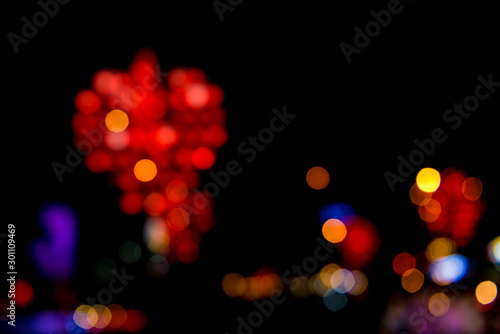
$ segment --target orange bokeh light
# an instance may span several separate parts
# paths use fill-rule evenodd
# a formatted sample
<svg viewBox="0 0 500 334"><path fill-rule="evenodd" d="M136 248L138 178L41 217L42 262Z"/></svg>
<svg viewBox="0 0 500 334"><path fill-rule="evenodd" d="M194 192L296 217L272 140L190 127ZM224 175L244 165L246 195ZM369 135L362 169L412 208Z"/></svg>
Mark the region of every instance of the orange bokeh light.
<svg viewBox="0 0 500 334"><path fill-rule="evenodd" d="M408 270L416 267L416 261L415 257L410 254L406 252L402 252L400 253L394 257L392 265L394 272L401 276Z"/></svg>
<svg viewBox="0 0 500 334"><path fill-rule="evenodd" d="M322 167L317 166L315 167L310 168L306 175L306 181L308 185L312 188L316 190L324 189L329 183L330 181L330 177L328 171Z"/></svg>
<svg viewBox="0 0 500 334"><path fill-rule="evenodd" d="M424 282L424 275L417 269L413 268L406 271L404 273L401 280L402 286L405 290L411 293L417 292L422 286Z"/></svg>
<svg viewBox="0 0 500 334"><path fill-rule="evenodd" d="M328 220L324 223L322 230L322 233L325 239L332 243L337 243L341 242L345 238L347 234L347 230L345 226L342 221L333 218Z"/></svg>
<svg viewBox="0 0 500 334"><path fill-rule="evenodd" d="M157 173L157 169L156 165L152 160L146 159L142 159L137 162L134 167L134 174L139 181L146 182L151 181L155 177Z"/></svg>
<svg viewBox="0 0 500 334"><path fill-rule="evenodd" d="M110 131L118 133L123 131L127 128L129 124L129 120L128 116L124 111L120 110L112 110L106 115L105 120L105 124L106 126Z"/></svg>

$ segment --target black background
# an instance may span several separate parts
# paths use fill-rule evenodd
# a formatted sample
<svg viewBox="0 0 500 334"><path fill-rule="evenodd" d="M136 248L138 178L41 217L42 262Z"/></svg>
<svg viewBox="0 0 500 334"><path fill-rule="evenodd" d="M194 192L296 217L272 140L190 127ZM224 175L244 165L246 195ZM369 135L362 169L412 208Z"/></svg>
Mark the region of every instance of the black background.
<svg viewBox="0 0 500 334"><path fill-rule="evenodd" d="M149 318L145 332L152 333L171 329L177 332L236 332L236 318L255 310L251 303L225 296L220 287L221 277L232 271L248 276L262 266L268 266L281 273L311 255L322 229L317 214L322 205L342 201L352 204L359 214L371 220L381 233L382 245L369 271L370 293L364 302L350 301L340 313L328 312L320 298L295 299L287 294L287 300L256 332L334 331L375 332L389 296L402 291L398 276L391 271L392 257L400 251L416 253L424 249L430 238L408 196L410 178L392 194L383 177L385 170L396 171L398 154L407 157L414 148L413 140L427 138L435 127L444 127L449 137L424 164L441 170L452 165L482 179L485 189L482 195L490 205L472 244L461 253L477 257L480 271L487 266L484 255L485 244L498 233L499 214L495 207L500 187L497 157L499 92L494 93L456 132L448 128L441 118L445 110L474 92L478 76L491 74L500 82L498 12L491 3L402 1L404 9L348 65L338 45L342 41L352 44L355 26L363 27L371 19L370 10L386 9L387 1L271 2L244 1L220 21L211 1L142 2L112 1L73 1L59 7L59 13L14 55L8 39L4 37L7 75L4 79L4 178L8 186L4 217L17 223L17 242L26 244L40 235L36 213L45 202L62 201L74 207L80 222L80 239L77 272L71 286L82 301L106 286L93 278L93 264L103 255L119 263L118 248L124 240L135 240L143 246L142 229L145 216L126 216L118 207L119 190L108 186L105 175L92 174L81 164L59 184L50 163L64 160L66 145L73 145L70 120L75 110L72 99L79 89L90 86L91 75L101 68L126 69L137 50L147 46L156 51L163 71L176 66L198 67L224 89L229 141L220 151L213 171L223 170L228 160L245 161L236 149L241 142L268 125L273 109L287 106L288 112L299 115L250 163L242 163L243 170L216 199L217 226L202 238L200 259L193 265L174 264L165 278L155 281L144 272L145 255L138 264L126 266L137 278L112 302L143 310ZM26 254L18 259L22 266L19 271L34 284L36 300L24 313L56 307L51 295L52 284L37 278L31 260ZM35 1L4 3L5 31L20 34L23 16L30 18L39 8ZM314 191L305 184L306 171L317 164L329 170L332 180L326 190Z"/></svg>

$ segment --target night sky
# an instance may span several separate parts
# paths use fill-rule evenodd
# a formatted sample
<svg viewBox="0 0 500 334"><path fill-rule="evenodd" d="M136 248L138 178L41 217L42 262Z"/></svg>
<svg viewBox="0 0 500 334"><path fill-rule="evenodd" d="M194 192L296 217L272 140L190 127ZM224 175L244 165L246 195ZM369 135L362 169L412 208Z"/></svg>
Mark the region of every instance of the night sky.
<svg viewBox="0 0 500 334"><path fill-rule="evenodd" d="M248 277L262 267L270 267L279 275L312 254L322 233L318 211L328 203L346 202L377 227L382 242L373 262L364 271L369 281L369 294L361 301L350 300L340 312L329 312L319 296L297 299L285 292L285 299L254 333L321 332L377 332L390 296L408 294L401 288L400 277L391 270L392 259L398 252L420 253L432 239L407 195L420 167L432 167L440 171L452 166L482 180L487 210L471 243L459 252L477 260L477 274L491 267L484 254L487 243L499 233L500 215L495 204L499 200L497 111L500 104L500 86L459 124L442 118L446 111L476 92L480 76L500 82L498 36L500 25L493 4L448 2L439 4L405 0L386 27L347 62L339 43L354 45L355 27L361 28L374 19L370 12L385 9L391 1L316 3L233 1L232 11L222 12L223 22L211 1L145 2L68 2L15 53L8 37L4 38L7 76L4 80L4 177L8 187L6 191L5 224L16 223L18 278L26 278L33 286L36 298L26 309L17 309L18 321L41 310L56 309L53 282L41 279L27 250L29 244L43 233L38 224L38 210L48 202L62 202L73 208L80 225L76 272L68 284L81 302L107 285L94 278L93 269L96 260L106 256L136 277L112 302L145 312L148 322L143 332L237 333L237 317L246 318L256 307L250 302L226 296L221 288L222 276L235 272ZM91 86L92 74L103 68L126 69L138 50L147 47L155 51L163 72L178 66L195 67L205 71L209 81L223 88L229 140L219 151L211 172L223 171L229 161L238 160L242 170L214 200L215 226L201 239L199 260L193 264L174 263L165 277L155 280L143 270L149 253L142 237L145 213L129 217L117 206L121 191L109 185L106 174L93 174L81 163L59 183L51 165L53 161L64 161L67 144L74 148L71 118L76 111L73 100L77 91ZM400 155L407 159L417 147L414 141L428 139L435 128L443 129L447 139L392 191L383 176L386 171L397 173ZM237 148L269 124L275 109L285 109L296 117L250 161ZM41 7L34 1L6 4L4 34L22 34L23 16L30 19ZM312 166L323 166L330 174L331 182L324 190L313 190L307 185L305 175ZM123 265L118 256L119 245L128 240L136 241L144 252L139 262ZM207 171L202 171L201 184L211 181ZM324 264L341 260L336 253ZM468 283L477 285L479 274Z"/></svg>

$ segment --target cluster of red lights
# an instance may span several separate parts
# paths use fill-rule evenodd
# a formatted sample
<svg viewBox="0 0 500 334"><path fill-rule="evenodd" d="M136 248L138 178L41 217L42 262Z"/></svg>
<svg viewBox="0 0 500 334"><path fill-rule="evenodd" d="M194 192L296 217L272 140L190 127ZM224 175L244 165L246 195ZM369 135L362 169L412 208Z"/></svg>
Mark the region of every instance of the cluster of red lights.
<svg viewBox="0 0 500 334"><path fill-rule="evenodd" d="M202 70L191 68L175 68L164 77L160 72L156 55L152 50L142 50L136 55L127 72L115 70L100 70L93 77L92 88L80 91L74 99L78 112L73 116L72 123L75 134L74 140L80 150L85 150L85 166L94 173L109 173L109 182L123 191L119 204L122 211L132 215L145 211L149 216L160 217L164 220L171 243L168 251L171 262L187 257L191 263L194 257L188 255L196 252L200 234L210 229L213 223L211 205L207 204L193 212L183 209L193 206L193 197L201 194L194 190L199 184L199 171L209 169L215 161L217 150L228 140L225 126L226 112L222 109L223 93L219 86L209 83ZM179 257L174 254L178 250L187 254ZM174 242L178 239L186 242Z"/></svg>
<svg viewBox="0 0 500 334"><path fill-rule="evenodd" d="M476 178L467 176L463 171L455 169L449 168L440 173L441 182L437 190L431 193L424 193L413 187L412 201L419 206L419 213L420 217L430 232L434 237L448 237L454 241L458 247L464 247L468 245L475 234L480 219L483 215L485 210L485 203L481 198L482 188L482 184L480 180Z"/></svg>

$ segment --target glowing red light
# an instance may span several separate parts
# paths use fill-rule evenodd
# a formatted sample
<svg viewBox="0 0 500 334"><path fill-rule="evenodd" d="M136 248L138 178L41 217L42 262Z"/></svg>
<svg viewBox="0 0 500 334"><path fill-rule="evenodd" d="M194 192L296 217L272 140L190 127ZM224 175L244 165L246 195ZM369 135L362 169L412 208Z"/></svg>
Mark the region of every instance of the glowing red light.
<svg viewBox="0 0 500 334"><path fill-rule="evenodd" d="M146 315L142 312L138 310L127 310L126 313L126 319L123 325L122 326L125 330L129 332L136 333L140 332L143 330L147 323L147 319Z"/></svg>
<svg viewBox="0 0 500 334"><path fill-rule="evenodd" d="M212 166L215 161L215 156L212 150L208 148L204 147L200 147L193 151L192 156L192 162L194 166L198 168L203 170L208 169Z"/></svg>
<svg viewBox="0 0 500 334"><path fill-rule="evenodd" d="M75 100L75 105L79 111L83 113L87 113L87 114L95 112L99 109L100 105L100 99L97 94L90 90L84 90L76 95Z"/></svg>
<svg viewBox="0 0 500 334"><path fill-rule="evenodd" d="M140 193L136 192L126 192L121 195L119 203L121 210L125 213L131 215L135 215L141 212L143 208L143 197Z"/></svg>
<svg viewBox="0 0 500 334"><path fill-rule="evenodd" d="M354 268L362 268L372 261L380 245L380 238L378 232L373 224L364 218L357 217L354 221L347 225L347 234L345 238L341 243L338 250L341 252L347 267Z"/></svg>

